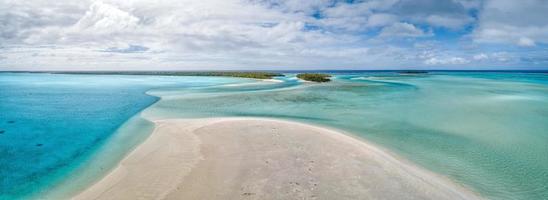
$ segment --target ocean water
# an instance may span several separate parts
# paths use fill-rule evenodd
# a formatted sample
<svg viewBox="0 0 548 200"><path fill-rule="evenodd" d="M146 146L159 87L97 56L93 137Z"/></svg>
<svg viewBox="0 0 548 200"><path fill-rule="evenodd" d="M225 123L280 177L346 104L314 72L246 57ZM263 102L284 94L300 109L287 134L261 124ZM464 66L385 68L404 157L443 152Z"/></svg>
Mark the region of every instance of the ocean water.
<svg viewBox="0 0 548 200"><path fill-rule="evenodd" d="M151 123L139 117L139 113L150 118L182 118L240 116L279 118L332 127L343 130L388 149L428 169L446 176L492 199L548 199L548 75L540 73L434 72L427 74L403 75L392 72L346 72L335 74L333 82L318 84L300 82L290 73L274 82L257 81L246 79L201 77L114 76L29 74L0 74L0 129L5 130L0 136L0 174L3 178L0 187L0 199L44 196L55 197L84 187L109 169L130 150L150 133Z"/></svg>
<svg viewBox="0 0 548 200"><path fill-rule="evenodd" d="M342 129L386 148L428 169L446 176L466 186L491 199L548 199L548 74L516 73L459 73L435 72L427 74L401 75L393 72L375 73L346 73L335 75L333 82L322 84L301 84L292 75L280 79L285 82L262 88L247 86L227 89L223 86L212 87L190 94L184 90L153 90L149 93L165 98L144 112L159 118L187 117L244 116L283 118Z"/></svg>
<svg viewBox="0 0 548 200"><path fill-rule="evenodd" d="M251 80L204 77L198 79L191 77L119 76L68 75L50 74L22 74L0 73L0 199L16 199L37 198L62 199L72 192L79 190L105 173L132 148L148 136L153 127L152 123L142 119L137 114L160 98L144 94L148 90L159 87L166 88L174 87L187 89L217 85L247 82Z"/></svg>

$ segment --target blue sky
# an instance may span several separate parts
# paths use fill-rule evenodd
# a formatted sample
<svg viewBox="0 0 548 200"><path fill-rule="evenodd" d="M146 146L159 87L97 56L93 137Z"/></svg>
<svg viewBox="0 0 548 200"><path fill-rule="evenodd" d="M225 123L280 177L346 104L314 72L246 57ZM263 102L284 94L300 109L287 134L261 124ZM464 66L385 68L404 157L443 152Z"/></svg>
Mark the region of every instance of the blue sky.
<svg viewBox="0 0 548 200"><path fill-rule="evenodd" d="M143 0L67 0L63 1L35 0L18 1L0 0L0 70L213 70L218 69L277 70L300 69L468 69L539 69L548 70L548 0L323 0L163 0L159 1Z"/></svg>

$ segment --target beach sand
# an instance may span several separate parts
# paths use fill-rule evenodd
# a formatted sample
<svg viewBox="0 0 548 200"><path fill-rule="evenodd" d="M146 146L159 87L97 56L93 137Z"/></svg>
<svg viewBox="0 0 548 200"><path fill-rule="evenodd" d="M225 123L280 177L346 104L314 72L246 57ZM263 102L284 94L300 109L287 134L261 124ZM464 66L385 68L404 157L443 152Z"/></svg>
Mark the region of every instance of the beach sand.
<svg viewBox="0 0 548 200"><path fill-rule="evenodd" d="M76 199L264 199L480 199L476 194L452 182L448 179L420 168L375 146L333 130L299 123L278 120L251 118L214 118L210 119L183 119L155 120L156 128L150 136L124 159L105 177L73 198Z"/></svg>

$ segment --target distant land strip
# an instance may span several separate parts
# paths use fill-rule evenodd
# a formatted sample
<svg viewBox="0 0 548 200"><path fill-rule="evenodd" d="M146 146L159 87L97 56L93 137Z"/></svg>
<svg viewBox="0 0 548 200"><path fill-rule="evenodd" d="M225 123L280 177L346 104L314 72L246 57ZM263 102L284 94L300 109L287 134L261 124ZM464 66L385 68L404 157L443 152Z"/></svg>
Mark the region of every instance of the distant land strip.
<svg viewBox="0 0 548 200"><path fill-rule="evenodd" d="M270 72L256 71L195 71L56 71L54 72L48 72L46 73L63 74L79 74L102 75L149 75L172 76L211 76L234 77L248 78L261 79L269 79L280 76L285 76L281 73Z"/></svg>

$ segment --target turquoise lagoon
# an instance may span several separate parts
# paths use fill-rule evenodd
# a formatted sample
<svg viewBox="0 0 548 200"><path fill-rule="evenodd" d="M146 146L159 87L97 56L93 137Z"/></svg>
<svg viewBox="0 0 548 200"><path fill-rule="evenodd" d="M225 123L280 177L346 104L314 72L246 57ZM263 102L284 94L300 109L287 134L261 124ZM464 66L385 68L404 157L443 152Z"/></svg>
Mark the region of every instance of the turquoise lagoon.
<svg viewBox="0 0 548 200"><path fill-rule="evenodd" d="M107 171L132 148L146 137L152 128L151 123L139 117L138 112L153 118L185 118L237 116L280 118L341 129L390 150L423 167L446 176L492 199L548 199L548 75L543 73L495 72L435 72L411 75L392 72L338 72L331 83L317 84L300 82L289 72L286 77L277 78L281 82L269 82L232 78L90 75L28 74L0 74L0 129L5 131L0 136L0 199L29 198L44 195L52 197L81 189Z"/></svg>
<svg viewBox="0 0 548 200"><path fill-rule="evenodd" d="M16 73L0 73L0 199L32 199L37 197L51 199L63 199L94 181L109 170L128 152L137 144L145 139L152 130L154 124L135 115L155 102L160 98L144 94L149 90L159 87L165 88L174 87L181 89L246 82L252 80L206 77L199 78L187 77L123 76L107 75L102 76L82 75L38 74Z"/></svg>

